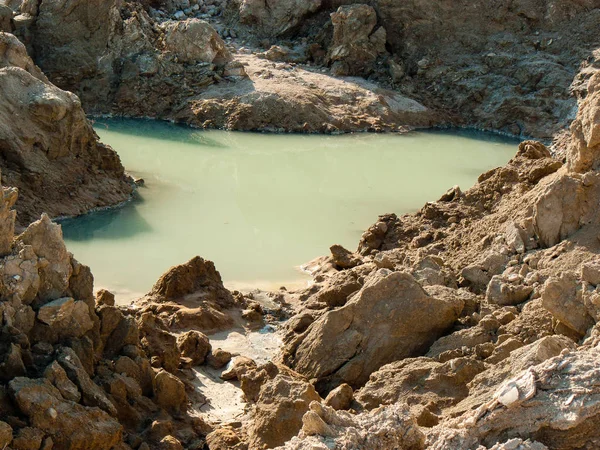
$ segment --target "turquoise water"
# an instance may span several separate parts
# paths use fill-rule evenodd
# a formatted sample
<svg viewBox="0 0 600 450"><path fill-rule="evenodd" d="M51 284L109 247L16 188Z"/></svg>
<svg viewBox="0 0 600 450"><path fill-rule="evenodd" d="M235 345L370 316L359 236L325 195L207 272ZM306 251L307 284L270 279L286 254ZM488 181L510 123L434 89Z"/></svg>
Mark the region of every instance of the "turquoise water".
<svg viewBox="0 0 600 450"><path fill-rule="evenodd" d="M306 279L297 266L328 252L328 247L336 242L354 250L362 233L380 214L388 212L404 213L417 210L426 202L436 199L451 186L458 184L464 189L470 187L482 171L505 164L516 151L516 144L496 137L471 133L417 132L405 135L385 134L364 134L333 136L263 134L217 131L200 131L160 122L124 120L97 120L94 127L102 140L115 148L128 172L146 181L133 201L123 208L96 213L63 222L63 229L69 250L82 262L91 266L98 287L108 288L116 292L121 302L146 293L165 270L196 255L213 260L230 288L267 288L304 283Z"/></svg>

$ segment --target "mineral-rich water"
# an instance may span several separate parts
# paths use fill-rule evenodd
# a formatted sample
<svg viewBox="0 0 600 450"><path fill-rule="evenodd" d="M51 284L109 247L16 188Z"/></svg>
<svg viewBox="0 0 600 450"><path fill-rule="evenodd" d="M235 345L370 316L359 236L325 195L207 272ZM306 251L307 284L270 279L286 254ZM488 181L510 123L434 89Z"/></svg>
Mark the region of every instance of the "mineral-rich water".
<svg viewBox="0 0 600 450"><path fill-rule="evenodd" d="M426 202L436 199L451 186L470 187L481 172L505 164L516 151L516 142L487 135L459 132L416 132L408 134L361 134L334 136L266 134L218 131L200 131L161 122L124 120L96 120L95 127L103 142L113 145L130 174L145 180L132 202L122 208L94 213L62 223L68 247L81 262L91 266L98 287L114 290L120 303L147 292L164 271L197 255L214 261L229 288L276 288L282 285L295 286L307 280L297 267L318 256L327 254L329 246L338 243L355 250L361 234L380 214L391 212L400 214L417 210Z"/></svg>

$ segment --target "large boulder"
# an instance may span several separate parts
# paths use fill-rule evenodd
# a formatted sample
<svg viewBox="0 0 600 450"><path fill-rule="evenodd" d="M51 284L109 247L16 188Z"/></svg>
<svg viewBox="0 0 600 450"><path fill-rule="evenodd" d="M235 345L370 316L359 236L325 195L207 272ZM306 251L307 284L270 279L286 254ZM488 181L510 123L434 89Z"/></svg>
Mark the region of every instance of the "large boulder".
<svg viewBox="0 0 600 450"><path fill-rule="evenodd" d="M465 302L458 298L435 299L429 296L410 274L380 269L345 306L328 312L310 326L303 335L286 347L284 353L286 362L300 373L310 378L317 378L319 390L329 391L343 382L357 389L369 379L370 374L385 364L404 358L423 354L433 342L452 326L462 311Z"/></svg>
<svg viewBox="0 0 600 450"><path fill-rule="evenodd" d="M98 408L88 408L73 402L64 400L59 391L46 379L15 378L9 384L10 392L22 413L29 418L32 425L41 430L51 437L55 447L67 450L81 450L85 449L108 450L121 442L123 428L114 418Z"/></svg>
<svg viewBox="0 0 600 450"><path fill-rule="evenodd" d="M374 31L377 23L377 16L373 7L363 4L340 6L337 12L330 14L334 29L333 40L328 52L328 59L332 66L333 72L337 75L367 75L373 71L373 66L378 56L385 53L386 35L385 29L381 27Z"/></svg>
<svg viewBox="0 0 600 450"><path fill-rule="evenodd" d="M302 20L308 15L317 11L322 4L322 0L240 0L238 15L240 23L251 27L253 32L258 36L271 37L275 37L287 34L291 32L300 25Z"/></svg>
<svg viewBox="0 0 600 450"><path fill-rule="evenodd" d="M310 383L303 377L285 367L268 363L257 368L251 368L241 376L241 386L247 400L254 404L253 415L253 420L248 430L250 448L271 448L284 443L297 434L302 426L302 417L308 411L310 403L314 401L320 402L321 398Z"/></svg>
<svg viewBox="0 0 600 450"><path fill-rule="evenodd" d="M189 19L182 21L176 21L168 23L165 28L165 44L167 49L175 54L179 61L192 64L201 63L213 63L218 65L222 65L232 60L232 57L218 33L205 21L197 19Z"/></svg>

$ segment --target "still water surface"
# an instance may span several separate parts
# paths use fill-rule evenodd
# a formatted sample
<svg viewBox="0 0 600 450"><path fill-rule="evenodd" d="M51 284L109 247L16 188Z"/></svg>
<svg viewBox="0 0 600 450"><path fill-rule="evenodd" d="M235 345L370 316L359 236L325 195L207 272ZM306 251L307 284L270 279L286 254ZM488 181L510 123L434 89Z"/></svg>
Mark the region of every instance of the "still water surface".
<svg viewBox="0 0 600 450"><path fill-rule="evenodd" d="M463 190L473 185L481 172L505 164L516 151L516 142L483 134L459 132L417 132L405 135L385 134L364 134L333 136L278 135L217 131L200 131L161 122L110 119L96 121L95 128L102 140L115 148L128 172L146 181L133 201L123 208L96 213L63 222L63 229L69 250L82 262L92 267L97 287L109 288L117 293L120 303L145 293L165 270L196 255L213 260L229 288L271 288L305 281L297 266L328 252L329 245L338 243L355 250L362 231L375 221L378 214L389 212L403 213L417 210L426 202L436 199L451 186L458 184Z"/></svg>

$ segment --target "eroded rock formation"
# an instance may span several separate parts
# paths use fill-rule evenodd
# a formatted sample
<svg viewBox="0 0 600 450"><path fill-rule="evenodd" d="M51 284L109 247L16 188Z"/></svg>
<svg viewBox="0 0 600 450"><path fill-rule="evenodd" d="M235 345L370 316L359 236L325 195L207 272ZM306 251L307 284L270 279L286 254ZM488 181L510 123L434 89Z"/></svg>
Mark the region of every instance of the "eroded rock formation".
<svg viewBox="0 0 600 450"><path fill-rule="evenodd" d="M118 204L128 199L133 189L116 153L109 147L100 143L85 115L77 96L53 86L30 59L23 44L12 34L0 33L0 166L3 170L4 183L19 189L20 199L17 205L19 224L27 224L36 219L44 212L53 217L79 215L91 209Z"/></svg>

